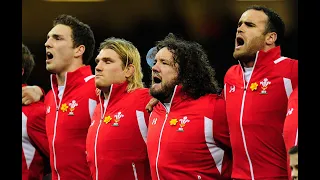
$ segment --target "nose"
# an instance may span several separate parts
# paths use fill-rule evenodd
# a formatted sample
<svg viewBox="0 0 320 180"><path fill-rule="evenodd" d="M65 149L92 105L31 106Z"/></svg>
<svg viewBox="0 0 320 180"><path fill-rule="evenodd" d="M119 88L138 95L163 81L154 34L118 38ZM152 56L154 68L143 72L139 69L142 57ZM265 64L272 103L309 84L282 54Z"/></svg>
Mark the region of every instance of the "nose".
<svg viewBox="0 0 320 180"><path fill-rule="evenodd" d="M242 33L243 31L243 24L239 25L238 24L237 33Z"/></svg>
<svg viewBox="0 0 320 180"><path fill-rule="evenodd" d="M151 67L153 68L151 68L153 72L159 72L160 71L158 63L156 63Z"/></svg>
<svg viewBox="0 0 320 180"><path fill-rule="evenodd" d="M98 72L102 71L102 67L101 66L100 61L99 61L96 66L95 68L96 72Z"/></svg>
<svg viewBox="0 0 320 180"><path fill-rule="evenodd" d="M298 170L294 168L293 168L291 172L291 176L293 180L297 180L298 178Z"/></svg>
<svg viewBox="0 0 320 180"><path fill-rule="evenodd" d="M47 39L44 45L45 45L46 48L52 47L51 42L51 38L47 38Z"/></svg>

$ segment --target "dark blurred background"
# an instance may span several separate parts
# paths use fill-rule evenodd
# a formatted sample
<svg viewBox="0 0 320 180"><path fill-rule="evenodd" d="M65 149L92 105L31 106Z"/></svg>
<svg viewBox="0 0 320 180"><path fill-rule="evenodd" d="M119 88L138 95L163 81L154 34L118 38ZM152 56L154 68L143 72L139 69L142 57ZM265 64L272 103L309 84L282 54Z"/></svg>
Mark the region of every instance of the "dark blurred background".
<svg viewBox="0 0 320 180"><path fill-rule="evenodd" d="M211 64L216 69L216 76L221 86L223 83L223 78L225 73L230 66L238 62L232 58L235 34L238 20L247 6L255 4L265 5L277 11L283 19L286 24L286 38L285 42L282 46L282 55L293 58L298 59L298 0L262 0L258 1L250 0L106 0L99 2L57 2L41 0L28 0L22 2L22 40L30 49L35 56L36 66L29 80L29 85L39 85L47 92L50 88L49 74L46 70L45 65L45 49L44 44L46 40L46 36L52 27L52 20L61 13L73 15L92 27L96 41L96 49L103 40L111 36L125 39L131 41L139 50L142 60L142 65L144 73L144 81L147 87L150 83L150 69L145 60L146 54L151 47L153 47L155 42L162 39L170 32L180 36L187 40L196 41L202 45L207 53ZM93 60L98 53L97 49L91 62L92 71L96 65Z"/></svg>

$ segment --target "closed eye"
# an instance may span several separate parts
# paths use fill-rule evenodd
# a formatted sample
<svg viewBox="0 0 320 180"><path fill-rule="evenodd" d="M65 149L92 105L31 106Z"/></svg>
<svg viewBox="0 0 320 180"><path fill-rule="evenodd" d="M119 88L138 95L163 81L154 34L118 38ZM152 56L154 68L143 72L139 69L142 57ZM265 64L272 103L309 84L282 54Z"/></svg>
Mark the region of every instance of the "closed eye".
<svg viewBox="0 0 320 180"><path fill-rule="evenodd" d="M104 58L103 62L105 62L107 64L111 64L113 62L111 60L107 59L105 60Z"/></svg>

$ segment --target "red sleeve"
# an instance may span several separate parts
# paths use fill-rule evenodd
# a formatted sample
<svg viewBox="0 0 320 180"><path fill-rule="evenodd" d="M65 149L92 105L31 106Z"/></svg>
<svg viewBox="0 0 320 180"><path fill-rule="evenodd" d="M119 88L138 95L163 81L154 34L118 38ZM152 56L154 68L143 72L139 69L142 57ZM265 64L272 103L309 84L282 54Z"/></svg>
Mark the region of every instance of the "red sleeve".
<svg viewBox="0 0 320 180"><path fill-rule="evenodd" d="M143 111L144 113L146 126L148 127L150 114L145 108L149 102L152 98L152 97L149 93L149 91L147 91L147 93L145 95L144 101L145 100L143 104L144 106L144 111Z"/></svg>
<svg viewBox="0 0 320 180"><path fill-rule="evenodd" d="M298 85L298 60L294 60L293 63L292 70L291 79L292 85L293 87L291 88L295 89Z"/></svg>
<svg viewBox="0 0 320 180"><path fill-rule="evenodd" d="M226 106L225 101L222 96L218 96L214 107L213 124L213 137L217 143L218 144L224 149L227 148L231 148L229 130L228 123L226 113Z"/></svg>
<svg viewBox="0 0 320 180"><path fill-rule="evenodd" d="M47 136L46 132L45 121L46 111L45 106L42 102L38 102L40 103L35 104L32 112L30 112L30 117L32 117L28 119L27 129L28 131L28 135L31 141L39 151L41 151L45 156L49 158L49 148Z"/></svg>
<svg viewBox="0 0 320 180"><path fill-rule="evenodd" d="M40 101L44 101L44 98L46 94L44 90L44 89L39 86L38 86L42 92L43 94L41 98L40 97Z"/></svg>

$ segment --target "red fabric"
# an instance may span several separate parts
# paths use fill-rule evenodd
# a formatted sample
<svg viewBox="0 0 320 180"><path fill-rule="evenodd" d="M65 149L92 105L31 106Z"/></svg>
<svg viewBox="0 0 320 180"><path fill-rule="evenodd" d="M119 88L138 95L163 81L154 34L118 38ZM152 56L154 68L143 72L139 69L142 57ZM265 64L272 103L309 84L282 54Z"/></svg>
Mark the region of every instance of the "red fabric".
<svg viewBox="0 0 320 180"><path fill-rule="evenodd" d="M229 134L225 110L225 102L222 97L214 94L203 96L196 100L192 100L191 98L185 97L181 91L181 86L177 86L168 114L163 104L159 102L153 109L149 119L149 125L147 141L148 152L151 171L152 179L181 179L185 180L202 179L218 179L216 180L230 179L232 163L230 153L230 147Z"/></svg>
<svg viewBox="0 0 320 180"><path fill-rule="evenodd" d="M286 146L287 158L288 175L290 178L288 179L291 179L291 171L289 162L289 156L288 152L290 148L296 145L298 145L298 140L297 142L298 136L298 86L292 93L288 101L288 107L287 114L284 125L283 133L285 145Z"/></svg>
<svg viewBox="0 0 320 180"><path fill-rule="evenodd" d="M103 98L100 104L97 105L94 114L91 125L89 128L87 138L87 159L92 175L92 180L101 179L106 179L133 180L137 179L142 180L151 180L147 149L145 141L147 131L149 114L145 109L146 105L149 101L151 97L147 88L142 88L126 93L127 83L123 83L121 84L114 84L112 85L108 101ZM118 123L119 126L113 126L117 117L121 120ZM105 101L107 101L106 111L103 105ZM107 117L111 118L110 122L104 121Z"/></svg>
<svg viewBox="0 0 320 180"><path fill-rule="evenodd" d="M37 180L41 180L44 174L44 168L47 161L45 161L49 156L48 141L46 137L45 122L45 106L43 102L41 101L27 105L22 106L22 174L23 180L30 180L32 179Z"/></svg>
<svg viewBox="0 0 320 180"><path fill-rule="evenodd" d="M85 148L87 132L91 121L91 116L96 105L98 97L95 92L95 86L94 77L92 74L90 66L84 66L73 72L67 72L65 78L65 87L61 102L58 96L58 89L57 80L55 75L51 75L51 81L52 89L47 94L45 98L45 103L47 108L46 125L50 151L50 160L52 172L52 179L54 180L59 178L62 180L66 179L89 180L91 179L90 172L86 158ZM77 105L72 109L73 105Z"/></svg>
<svg viewBox="0 0 320 180"><path fill-rule="evenodd" d="M259 51L248 84L244 79L244 72L240 64L232 66L227 72L224 79L225 88L224 89L224 96L226 100L226 109L230 131L231 146L233 151L233 161L232 177L236 179L274 179L279 178L288 179L287 174L286 159L287 155L282 135L284 122L287 110L288 98L293 88L297 87L298 83L298 61L288 58L280 59L280 47L275 47L267 52ZM266 94L261 94L263 91L263 82L267 82L272 83L267 85ZM252 88L256 82L257 89Z"/></svg>

